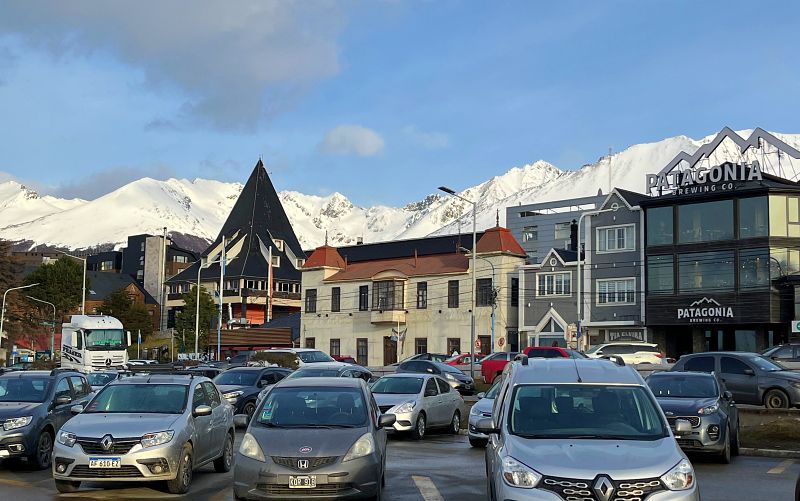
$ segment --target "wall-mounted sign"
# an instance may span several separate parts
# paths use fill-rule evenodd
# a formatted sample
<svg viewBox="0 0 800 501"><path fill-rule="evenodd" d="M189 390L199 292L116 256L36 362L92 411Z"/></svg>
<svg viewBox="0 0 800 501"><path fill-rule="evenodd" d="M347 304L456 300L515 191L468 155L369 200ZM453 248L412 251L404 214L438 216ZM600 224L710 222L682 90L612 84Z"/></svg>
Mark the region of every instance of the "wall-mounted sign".
<svg viewBox="0 0 800 501"><path fill-rule="evenodd" d="M677 308L677 318L691 323L717 323L727 319L734 319L733 307L727 306L723 306L713 298L703 297L702 299L692 302L687 308Z"/></svg>
<svg viewBox="0 0 800 501"><path fill-rule="evenodd" d="M758 161L747 163L737 163L727 162L710 168L702 167L680 171L672 171L664 173L647 175L647 192L652 193L682 195L706 193L733 189L736 182L755 181L763 180L761 167Z"/></svg>

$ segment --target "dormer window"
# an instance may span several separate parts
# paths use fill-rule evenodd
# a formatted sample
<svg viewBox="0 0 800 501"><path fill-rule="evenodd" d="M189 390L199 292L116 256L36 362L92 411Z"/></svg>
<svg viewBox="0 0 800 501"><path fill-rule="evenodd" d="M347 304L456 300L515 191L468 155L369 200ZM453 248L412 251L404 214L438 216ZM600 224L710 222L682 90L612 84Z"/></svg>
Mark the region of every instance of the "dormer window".
<svg viewBox="0 0 800 501"><path fill-rule="evenodd" d="M279 239L274 239L274 242L278 251L283 252L284 250L284 241Z"/></svg>
<svg viewBox="0 0 800 501"><path fill-rule="evenodd" d="M280 267L280 256L274 255L271 258L271 263L273 267Z"/></svg>

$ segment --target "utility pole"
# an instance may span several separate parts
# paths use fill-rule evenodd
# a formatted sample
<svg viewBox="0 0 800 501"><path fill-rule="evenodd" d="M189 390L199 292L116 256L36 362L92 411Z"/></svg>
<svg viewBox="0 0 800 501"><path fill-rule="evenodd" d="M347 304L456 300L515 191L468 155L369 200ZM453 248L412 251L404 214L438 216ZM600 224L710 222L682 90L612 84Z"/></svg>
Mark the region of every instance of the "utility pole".
<svg viewBox="0 0 800 501"><path fill-rule="evenodd" d="M224 280L226 263L226 237L222 236L222 249L220 263L220 278L219 301L219 316L217 324L217 361L221 361L221 327L223 319Z"/></svg>

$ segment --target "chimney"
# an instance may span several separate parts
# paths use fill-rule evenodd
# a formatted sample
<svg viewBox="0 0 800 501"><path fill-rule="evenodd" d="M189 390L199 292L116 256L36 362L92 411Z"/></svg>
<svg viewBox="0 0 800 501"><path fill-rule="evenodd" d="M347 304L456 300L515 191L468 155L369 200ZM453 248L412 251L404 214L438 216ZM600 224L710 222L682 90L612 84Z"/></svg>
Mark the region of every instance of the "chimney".
<svg viewBox="0 0 800 501"><path fill-rule="evenodd" d="M360 236L356 238L358 239L357 240L356 244L358 245L362 245L363 243L363 238L364 237Z"/></svg>
<svg viewBox="0 0 800 501"><path fill-rule="evenodd" d="M573 219L570 226L570 250L577 251L578 237L578 226L577 221Z"/></svg>

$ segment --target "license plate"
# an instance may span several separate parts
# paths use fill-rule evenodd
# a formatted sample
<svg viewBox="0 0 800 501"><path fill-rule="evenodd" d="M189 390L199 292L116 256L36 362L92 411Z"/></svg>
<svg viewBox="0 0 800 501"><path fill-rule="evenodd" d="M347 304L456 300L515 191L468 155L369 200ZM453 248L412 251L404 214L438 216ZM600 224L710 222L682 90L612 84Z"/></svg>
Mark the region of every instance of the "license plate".
<svg viewBox="0 0 800 501"><path fill-rule="evenodd" d="M308 488L316 488L316 475L311 475L309 476L289 476L289 488L297 488L301 489Z"/></svg>
<svg viewBox="0 0 800 501"><path fill-rule="evenodd" d="M96 469L117 469L121 468L121 459L118 457L111 457L99 458L93 457L89 459L89 468Z"/></svg>

